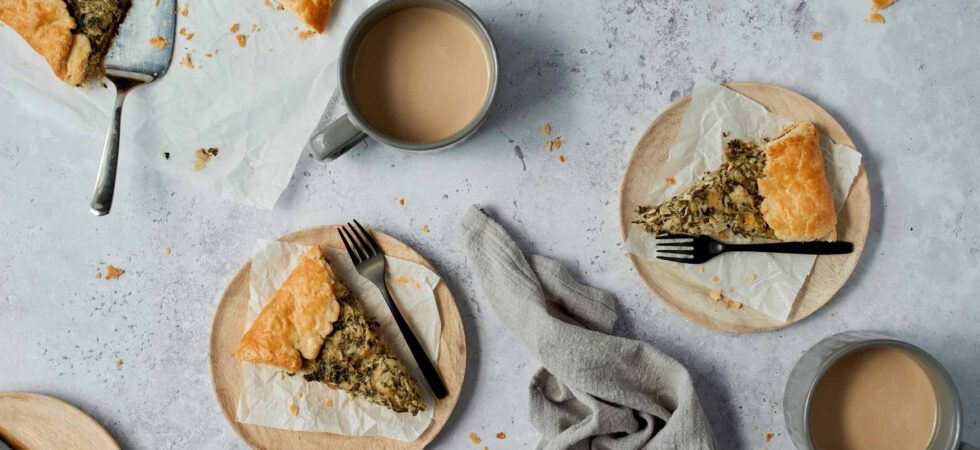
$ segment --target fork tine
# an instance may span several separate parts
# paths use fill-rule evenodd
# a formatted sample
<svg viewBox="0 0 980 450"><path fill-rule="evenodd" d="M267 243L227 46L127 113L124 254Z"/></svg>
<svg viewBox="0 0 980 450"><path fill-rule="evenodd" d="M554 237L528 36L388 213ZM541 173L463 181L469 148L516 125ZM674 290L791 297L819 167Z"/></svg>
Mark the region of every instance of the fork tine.
<svg viewBox="0 0 980 450"><path fill-rule="evenodd" d="M343 228L338 228L338 233L340 236L354 265L356 265L359 263L359 259L349 243L343 232L340 230Z"/></svg>
<svg viewBox="0 0 980 450"><path fill-rule="evenodd" d="M657 249L657 253L675 254L684 255L688 255L693 257L695 251L691 250L663 250Z"/></svg>
<svg viewBox="0 0 980 450"><path fill-rule="evenodd" d="M685 246L693 248L694 241L686 241L684 242L658 242L656 247L681 247Z"/></svg>
<svg viewBox="0 0 980 450"><path fill-rule="evenodd" d="M693 258L680 258L668 257L658 256L655 258L659 259L674 262L683 263L687 263L691 264L695 263Z"/></svg>
<svg viewBox="0 0 980 450"><path fill-rule="evenodd" d="M694 238L693 236L678 234L662 234L655 237L659 240L670 239L688 239L693 240Z"/></svg>
<svg viewBox="0 0 980 450"><path fill-rule="evenodd" d="M350 241L352 246L357 254L361 262L367 260L367 256L358 244L358 242L346 227L342 226L341 229Z"/></svg>
<svg viewBox="0 0 980 450"><path fill-rule="evenodd" d="M361 244L364 248L369 257L374 255L378 252L377 247L365 229L355 220L354 221L360 229L360 231L349 223L347 225L351 230L358 238Z"/></svg>
<svg viewBox="0 0 980 450"><path fill-rule="evenodd" d="M369 242L374 247L375 251L380 253L382 252L381 247L369 232L355 219L353 221L366 237Z"/></svg>

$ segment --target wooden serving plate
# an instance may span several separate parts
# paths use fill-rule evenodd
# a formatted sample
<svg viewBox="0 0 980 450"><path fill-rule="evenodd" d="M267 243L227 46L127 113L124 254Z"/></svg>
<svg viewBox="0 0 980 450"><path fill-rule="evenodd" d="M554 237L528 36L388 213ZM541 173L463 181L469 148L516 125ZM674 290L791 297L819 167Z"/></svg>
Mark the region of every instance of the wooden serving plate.
<svg viewBox="0 0 980 450"><path fill-rule="evenodd" d="M433 421L423 434L413 442L405 442L381 437L358 437L319 432L301 432L240 423L235 420L237 404L242 386L239 361L234 358L233 354L244 331L246 314L248 309L250 260L239 270L226 289L216 310L211 333L209 358L214 389L223 413L233 428L249 446L259 449L322 449L351 450L368 448L383 450L424 448L440 432L454 408L459 397L465 372L466 356L466 344L461 320L454 298L445 283L441 280L434 291L442 323L437 367L449 392L447 397L436 400ZM303 230L280 237L280 241L340 249L344 248L337 232L338 226L323 226ZM434 267L409 246L383 233L372 231L373 235L387 255L420 264L435 272Z"/></svg>
<svg viewBox="0 0 980 450"><path fill-rule="evenodd" d="M15 449L39 449L118 450L119 446L110 434L97 422L78 408L58 399L39 394L23 392L0 392L0 437Z"/></svg>
<svg viewBox="0 0 980 450"><path fill-rule="evenodd" d="M870 194L867 176L863 163L838 218L837 239L854 243L854 252L847 255L818 256L808 279L803 285L786 322L780 322L750 308L728 309L707 300L709 289L687 276L679 265L651 261L630 254L629 258L640 277L656 296L670 308L696 324L721 331L736 333L763 332L781 328L802 320L829 302L853 272L862 254L870 224ZM655 119L637 143L622 182L620 204L621 229L624 241L637 207L644 203L652 186L664 180L657 179L660 166L667 160L669 149L676 136L691 98L685 97L672 105ZM804 120L812 122L835 142L855 148L854 144L841 125L826 111L809 99L793 91L774 85L756 82L732 82L725 86L761 104L771 111L789 120Z"/></svg>

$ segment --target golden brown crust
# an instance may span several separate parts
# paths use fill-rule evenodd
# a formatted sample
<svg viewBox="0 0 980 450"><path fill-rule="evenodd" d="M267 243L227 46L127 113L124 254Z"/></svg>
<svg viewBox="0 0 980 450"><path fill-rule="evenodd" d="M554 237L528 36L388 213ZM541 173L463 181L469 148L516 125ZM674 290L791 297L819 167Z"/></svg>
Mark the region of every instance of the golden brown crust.
<svg viewBox="0 0 980 450"><path fill-rule="evenodd" d="M340 312L340 306L333 290L334 274L317 245L301 257L296 267L262 310L250 328L241 339L235 357L241 360L276 366L290 372L296 372L302 367L303 359L313 360L317 357L325 337L331 333Z"/></svg>
<svg viewBox="0 0 980 450"><path fill-rule="evenodd" d="M56 76L72 84L80 84L87 78L86 65L91 49L87 38L80 34L74 36L72 32L76 27L76 23L69 13L66 3L62 0L0 0L0 19L16 31L40 54L46 59Z"/></svg>
<svg viewBox="0 0 980 450"><path fill-rule="evenodd" d="M326 23L331 11L335 0L280 0L284 7L292 12L310 27L320 33L324 31Z"/></svg>
<svg viewBox="0 0 980 450"><path fill-rule="evenodd" d="M819 145L819 134L815 126L808 122L795 122L784 129L781 136L768 143L765 149L766 161L762 177L758 181L759 193L763 198L761 209L764 218L779 240L787 241L834 240L837 220L836 211L825 173L823 158Z"/></svg>

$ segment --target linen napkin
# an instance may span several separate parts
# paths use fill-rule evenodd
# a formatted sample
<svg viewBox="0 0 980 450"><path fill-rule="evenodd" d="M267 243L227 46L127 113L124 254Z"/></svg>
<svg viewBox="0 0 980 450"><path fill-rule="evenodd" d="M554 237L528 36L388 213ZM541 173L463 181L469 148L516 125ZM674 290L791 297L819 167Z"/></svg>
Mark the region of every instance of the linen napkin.
<svg viewBox="0 0 980 450"><path fill-rule="evenodd" d="M531 381L529 391L530 421L542 435L537 449L715 449L716 445L686 367L647 343L611 335L617 315L615 298L611 294L579 283L557 261L541 256L525 256L504 229L476 207L471 207L461 222L461 241L482 291L503 323L518 336L543 365Z"/></svg>

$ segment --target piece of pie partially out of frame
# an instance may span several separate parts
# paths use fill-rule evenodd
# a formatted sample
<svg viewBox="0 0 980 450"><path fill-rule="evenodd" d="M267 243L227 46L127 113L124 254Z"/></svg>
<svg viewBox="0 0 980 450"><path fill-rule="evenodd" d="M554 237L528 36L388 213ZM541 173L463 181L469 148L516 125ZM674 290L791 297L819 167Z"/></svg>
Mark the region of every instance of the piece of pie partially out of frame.
<svg viewBox="0 0 980 450"><path fill-rule="evenodd" d="M32 48L44 57L57 77L72 85L83 85L89 77L102 71L102 60L112 40L130 5L130 0L0 0L0 19L23 37Z"/></svg>
<svg viewBox="0 0 980 450"><path fill-rule="evenodd" d="M819 134L815 126L808 122L795 122L784 128L781 133L762 145L733 138L725 144L725 162L715 171L707 174L685 191L655 207L641 206L634 221L651 234L716 235L727 232L744 237L760 237L788 241L835 240L837 219L836 210L825 173L823 157L819 145Z"/></svg>

